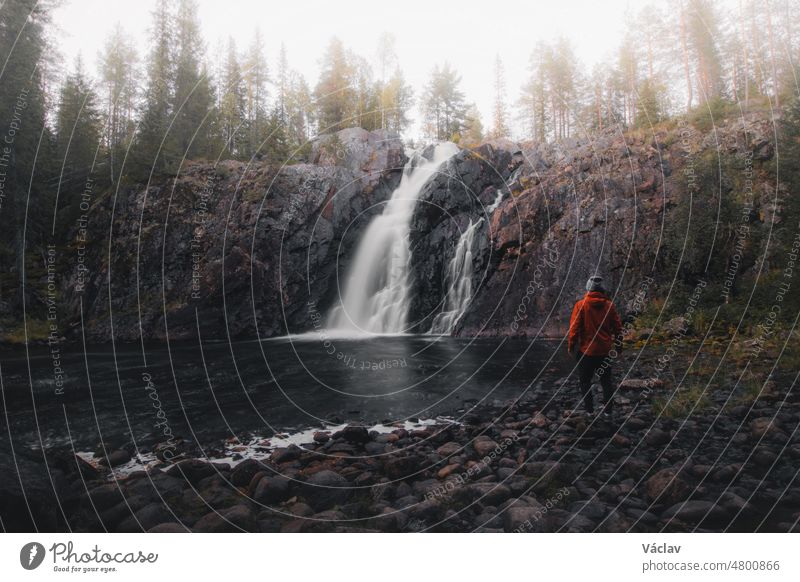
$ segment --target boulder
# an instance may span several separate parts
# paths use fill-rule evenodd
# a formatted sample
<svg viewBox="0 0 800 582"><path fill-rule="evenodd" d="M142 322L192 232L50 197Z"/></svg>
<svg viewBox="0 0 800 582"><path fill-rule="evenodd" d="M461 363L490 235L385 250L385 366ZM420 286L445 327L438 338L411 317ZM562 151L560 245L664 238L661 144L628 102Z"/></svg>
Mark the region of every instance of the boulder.
<svg viewBox="0 0 800 582"><path fill-rule="evenodd" d="M687 481L673 469L668 468L660 471L655 474L648 479L646 485L646 491L649 499L653 502L674 504L687 499L691 494L693 489Z"/></svg>
<svg viewBox="0 0 800 582"><path fill-rule="evenodd" d="M194 484L205 478L217 474L215 467L211 463L198 459L186 459L180 461L169 468L166 472L168 476L176 478L183 478L188 482Z"/></svg>
<svg viewBox="0 0 800 582"><path fill-rule="evenodd" d="M444 457L448 457L459 453L463 449L462 445L456 442L451 441L444 444L439 447L436 451L439 456Z"/></svg>
<svg viewBox="0 0 800 582"><path fill-rule="evenodd" d="M675 504L662 514L662 518L666 520L675 519L686 522L699 523L706 521L718 522L726 517L726 511L711 501L694 500Z"/></svg>
<svg viewBox="0 0 800 582"><path fill-rule="evenodd" d="M310 476L300 487L300 493L307 503L318 512L347 502L352 494L352 487L346 479L337 473L329 470L322 470Z"/></svg>
<svg viewBox="0 0 800 582"><path fill-rule="evenodd" d="M527 533L536 533L545 531L544 513L542 506L518 505L514 505L504 511L504 528L506 532Z"/></svg>
<svg viewBox="0 0 800 582"><path fill-rule="evenodd" d="M215 512L208 513L199 519L193 527L193 531L207 533L221 533L247 531L248 532L256 531L256 517L248 506L241 504Z"/></svg>
<svg viewBox="0 0 800 582"><path fill-rule="evenodd" d="M258 482L253 495L253 500L258 503L266 505L270 505L282 502L289 498L290 494L290 480L284 477L278 476L264 476Z"/></svg>
<svg viewBox="0 0 800 582"><path fill-rule="evenodd" d="M473 447L478 455L482 458L486 457L495 450L498 446L496 442L490 438L485 436L478 436L473 442Z"/></svg>
<svg viewBox="0 0 800 582"><path fill-rule="evenodd" d="M154 502L140 509L132 516L124 520L117 528L117 532L126 533L132 533L146 531L159 524L175 519L173 515L165 505L161 502Z"/></svg>
<svg viewBox="0 0 800 582"><path fill-rule="evenodd" d="M131 456L130 453L124 450L116 450L111 452L100 460L100 464L110 467L116 467L124 464L131 460Z"/></svg>
<svg viewBox="0 0 800 582"><path fill-rule="evenodd" d="M273 449L271 456L271 461L275 464L280 464L297 460L301 455L303 451L295 445L291 445L285 448L280 447Z"/></svg>
<svg viewBox="0 0 800 582"><path fill-rule="evenodd" d="M369 442L371 438L366 427L362 426L349 425L338 432L333 434L332 438L337 439L343 439L349 442L357 444L363 444Z"/></svg>

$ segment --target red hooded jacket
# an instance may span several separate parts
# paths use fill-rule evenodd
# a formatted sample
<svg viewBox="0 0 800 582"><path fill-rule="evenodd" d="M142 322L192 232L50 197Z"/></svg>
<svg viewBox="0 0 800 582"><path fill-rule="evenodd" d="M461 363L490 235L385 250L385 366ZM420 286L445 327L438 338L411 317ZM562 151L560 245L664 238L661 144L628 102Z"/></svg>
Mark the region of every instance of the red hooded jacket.
<svg viewBox="0 0 800 582"><path fill-rule="evenodd" d="M606 356L612 348L616 337L621 333L622 325L618 314L612 302L601 292L593 291L587 293L583 298L576 302L571 316L568 340L568 349L571 353L576 346L584 354L592 356Z"/></svg>

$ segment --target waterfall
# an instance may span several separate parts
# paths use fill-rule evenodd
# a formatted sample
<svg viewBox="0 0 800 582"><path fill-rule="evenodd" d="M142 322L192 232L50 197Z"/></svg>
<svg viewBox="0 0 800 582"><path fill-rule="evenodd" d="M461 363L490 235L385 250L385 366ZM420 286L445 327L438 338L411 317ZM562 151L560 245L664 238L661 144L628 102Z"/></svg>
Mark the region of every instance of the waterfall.
<svg viewBox="0 0 800 582"><path fill-rule="evenodd" d="M486 214L491 215L499 206L502 201L503 197L503 189L497 189L496 197L492 204L486 207Z"/></svg>
<svg viewBox="0 0 800 582"><path fill-rule="evenodd" d="M436 334L450 334L455 328L456 324L466 309L472 297L472 283L473 261L472 247L475 235L479 226L483 221L482 217L474 223L470 220L470 224L461 235L458 242L452 259L449 264L446 276L447 291L443 311L435 317L429 333Z"/></svg>
<svg viewBox="0 0 800 582"><path fill-rule="evenodd" d="M331 311L327 322L329 329L358 334L368 333L375 334L402 333L406 331L407 317L410 301L410 248L409 235L410 223L417 200L424 186L446 161L460 150L456 145L448 142L437 145L430 161L418 154L412 157L406 165L399 185L393 193L382 214L374 218L368 226L359 245L346 282L340 304Z"/></svg>

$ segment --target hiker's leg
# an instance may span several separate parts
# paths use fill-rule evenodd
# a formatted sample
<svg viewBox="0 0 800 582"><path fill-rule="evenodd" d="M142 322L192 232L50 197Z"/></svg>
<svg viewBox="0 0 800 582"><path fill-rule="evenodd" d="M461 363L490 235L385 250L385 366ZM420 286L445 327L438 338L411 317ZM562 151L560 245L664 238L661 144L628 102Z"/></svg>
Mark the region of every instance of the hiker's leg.
<svg viewBox="0 0 800 582"><path fill-rule="evenodd" d="M600 374L600 382L603 390L604 406L604 411L610 413L613 411L613 398L615 390L611 365L611 362L609 358L603 358L597 372Z"/></svg>
<svg viewBox="0 0 800 582"><path fill-rule="evenodd" d="M593 399L591 390L591 386L594 373L594 366L589 356L582 355L579 360L578 365L579 383L585 409L590 413L594 411Z"/></svg>

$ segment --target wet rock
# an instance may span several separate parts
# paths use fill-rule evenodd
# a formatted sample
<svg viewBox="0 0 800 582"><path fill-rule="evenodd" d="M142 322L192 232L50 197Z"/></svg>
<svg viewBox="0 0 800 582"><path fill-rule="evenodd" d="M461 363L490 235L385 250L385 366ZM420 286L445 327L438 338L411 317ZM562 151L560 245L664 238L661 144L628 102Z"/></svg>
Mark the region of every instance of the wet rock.
<svg viewBox="0 0 800 582"><path fill-rule="evenodd" d="M148 530L148 533L185 533L189 530L184 526L178 523L174 522L165 522L152 527Z"/></svg>
<svg viewBox="0 0 800 582"><path fill-rule="evenodd" d="M231 481L234 486L241 487L247 487L255 474L263 470L263 464L253 459L247 459L237 465L232 472L231 477Z"/></svg>
<svg viewBox="0 0 800 582"><path fill-rule="evenodd" d="M313 474L300 487L301 494L308 504L317 511L321 511L344 503L349 500L352 494L352 487L346 479L337 473L329 470L324 470Z"/></svg>
<svg viewBox="0 0 800 582"><path fill-rule="evenodd" d="M300 517L308 517L314 514L313 508L307 504L300 502L292 504L289 508L289 513L295 516Z"/></svg>
<svg viewBox="0 0 800 582"><path fill-rule="evenodd" d="M580 501L572 504L569 507L570 512L582 515L593 521L597 521L603 518L607 514L608 510L606 505L597 501Z"/></svg>
<svg viewBox="0 0 800 582"><path fill-rule="evenodd" d="M367 454L372 455L378 455L386 452L386 445L382 443L376 442L369 442L364 445L364 450Z"/></svg>
<svg viewBox="0 0 800 582"><path fill-rule="evenodd" d="M504 528L506 532L531 533L543 532L545 524L542 518L544 514L541 507L524 505L525 506L514 505L504 511Z"/></svg>
<svg viewBox="0 0 800 582"><path fill-rule="evenodd" d="M357 444L363 444L369 442L371 438L366 427L350 425L340 431L333 434L332 439L343 439L349 442Z"/></svg>
<svg viewBox="0 0 800 582"><path fill-rule="evenodd" d="M163 503L152 503L140 509L132 516L121 522L116 531L124 533L132 533L146 531L161 523L175 519L173 515Z"/></svg>
<svg viewBox="0 0 800 582"><path fill-rule="evenodd" d="M220 511L206 514L196 522L193 528L194 532L213 533L221 533L245 531L256 531L256 520L255 516L249 507L240 504Z"/></svg>
<svg viewBox="0 0 800 582"><path fill-rule="evenodd" d="M771 436L778 432L781 432L781 427L777 420L771 417L760 417L751 421L749 425L750 427L750 434L755 439L760 439L771 432Z"/></svg>
<svg viewBox="0 0 800 582"><path fill-rule="evenodd" d="M598 526L598 531L611 533L616 532L627 532L632 528L633 522L623 512L618 509L612 509L609 513Z"/></svg>
<svg viewBox="0 0 800 582"><path fill-rule="evenodd" d="M746 517L751 513L754 508L747 500L732 492L727 491L720 497L719 505L725 510L733 515L740 514Z"/></svg>
<svg viewBox="0 0 800 582"><path fill-rule="evenodd" d="M391 479L403 479L418 471L421 465L417 457L407 456L409 457L394 457L387 459L384 463L384 471L387 477Z"/></svg>
<svg viewBox="0 0 800 582"><path fill-rule="evenodd" d="M120 503L124 500L118 485L109 483L110 484L101 485L89 491L88 495L93 505L98 511L102 511Z"/></svg>
<svg viewBox="0 0 800 582"><path fill-rule="evenodd" d="M534 486L537 491L544 491L553 490L564 485L571 485L575 479L576 473L574 468L568 464L552 461L537 461L524 464L522 470L524 474L534 479Z"/></svg>
<svg viewBox="0 0 800 582"><path fill-rule="evenodd" d="M530 422L534 427L541 429L545 428L549 425L550 421L540 412L536 412Z"/></svg>
<svg viewBox="0 0 800 582"><path fill-rule="evenodd" d="M671 435L666 431L656 428L651 428L646 434L644 439L648 446L656 447L663 446L671 441Z"/></svg>
<svg viewBox="0 0 800 582"><path fill-rule="evenodd" d="M108 509L104 510L100 512L100 520L108 532L116 530L120 523L129 518L136 512L145 507L153 501L152 497L139 495L126 495L126 498L121 502ZM127 531L138 531L138 529L131 529Z"/></svg>
<svg viewBox="0 0 800 582"><path fill-rule="evenodd" d="M456 488L453 494L454 499L462 500L467 503L475 502L479 502L483 505L496 506L501 504L510 498L511 492L507 486L501 484L491 483L475 483Z"/></svg>
<svg viewBox="0 0 800 582"><path fill-rule="evenodd" d="M290 497L290 480L284 477L276 476L264 476L258 482L253 495L253 500L258 503L266 505L270 505L282 502Z"/></svg>
<svg viewBox="0 0 800 582"><path fill-rule="evenodd" d="M582 514L574 514L565 520L558 530L560 531L570 533L580 533L591 532L595 530L597 526L596 522Z"/></svg>
<svg viewBox="0 0 800 582"><path fill-rule="evenodd" d="M85 460L80 456L71 452L62 451L58 451L50 455L50 465L62 471L65 475L78 477L85 482L102 480L107 473L106 468L102 465L98 467Z"/></svg>
<svg viewBox="0 0 800 582"><path fill-rule="evenodd" d="M432 522L441 519L445 512L445 508L439 499L427 499L411 506L409 512L409 516L414 519L420 520L424 522Z"/></svg>
<svg viewBox="0 0 800 582"><path fill-rule="evenodd" d="M216 470L212 464L198 459L185 459L170 467L165 473L171 477L178 478L183 478L188 482L194 484L205 478L216 474Z"/></svg>
<svg viewBox="0 0 800 582"><path fill-rule="evenodd" d="M473 447L480 457L482 458L487 456L494 451L498 446L496 442L490 438L485 436L477 437L473 443Z"/></svg>
<svg viewBox="0 0 800 582"><path fill-rule="evenodd" d="M437 472L437 478L441 479L445 479L449 476L455 473L461 469L461 465L457 464L451 464L444 467Z"/></svg>
<svg viewBox="0 0 800 582"><path fill-rule="evenodd" d="M100 460L100 464L110 467L116 467L124 464L131 460L131 456L130 453L124 450L116 450L111 452L105 457Z"/></svg>
<svg viewBox="0 0 800 582"><path fill-rule="evenodd" d="M625 511L635 522L639 522L643 523L647 525L652 525L658 522L659 520L658 516L650 512L643 509L637 508L629 508Z"/></svg>
<svg viewBox="0 0 800 582"><path fill-rule="evenodd" d="M295 445L291 445L285 448L280 447L273 449L271 457L271 461L276 464L280 464L296 460L300 457L303 451Z"/></svg>
<svg viewBox="0 0 800 582"><path fill-rule="evenodd" d="M692 488L674 469L663 469L649 478L646 485L646 489L648 497L651 501L656 502L672 504L688 499L692 492Z"/></svg>
<svg viewBox="0 0 800 582"><path fill-rule="evenodd" d="M151 496L157 493L162 497L168 498L180 494L182 490L189 485L183 478L176 478L162 471L154 471L146 478L140 479L133 483L125 483L127 493L137 495Z"/></svg>
<svg viewBox="0 0 800 582"><path fill-rule="evenodd" d="M669 508L661 515L664 520L677 519L686 522L698 523L706 520L718 522L726 517L726 512L714 503L709 501L696 500L676 504Z"/></svg>
<svg viewBox="0 0 800 582"><path fill-rule="evenodd" d="M451 441L440 446L436 451L439 456L444 457L448 457L459 453L463 449L462 445L456 442Z"/></svg>

